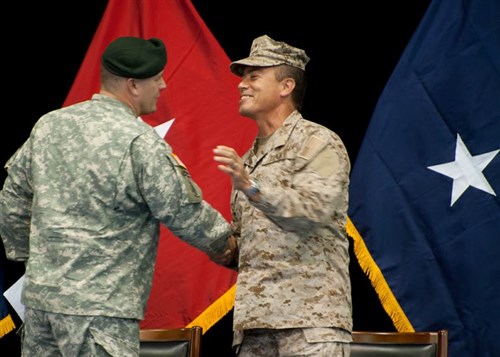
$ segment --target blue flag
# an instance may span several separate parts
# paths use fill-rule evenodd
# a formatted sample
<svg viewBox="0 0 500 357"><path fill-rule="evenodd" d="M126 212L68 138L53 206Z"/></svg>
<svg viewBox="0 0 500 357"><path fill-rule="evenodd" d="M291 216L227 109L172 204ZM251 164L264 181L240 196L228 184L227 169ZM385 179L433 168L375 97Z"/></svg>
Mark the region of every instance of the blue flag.
<svg viewBox="0 0 500 357"><path fill-rule="evenodd" d="M5 255L2 253L0 253L0 338L12 331L15 327L14 322L9 312L9 307L7 301L3 295L4 291L4 271ZM3 246L0 242L0 249L3 249Z"/></svg>
<svg viewBox="0 0 500 357"><path fill-rule="evenodd" d="M349 217L347 229L354 242L354 250L358 261L372 283L386 311L399 331L424 331L445 329L449 331L449 355L455 357L477 357L500 356L500 52L500 0L434 0L430 5L405 50L378 101L351 173Z"/></svg>

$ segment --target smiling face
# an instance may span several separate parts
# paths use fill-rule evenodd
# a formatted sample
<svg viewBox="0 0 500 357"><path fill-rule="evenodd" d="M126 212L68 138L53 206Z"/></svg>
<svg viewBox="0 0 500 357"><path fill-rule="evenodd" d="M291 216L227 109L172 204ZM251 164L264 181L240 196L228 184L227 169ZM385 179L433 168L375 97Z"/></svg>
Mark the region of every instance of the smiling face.
<svg viewBox="0 0 500 357"><path fill-rule="evenodd" d="M281 92L283 88L282 81L278 80L275 75L276 67L245 67L241 80L238 86L240 92L239 111L241 115L250 118L255 119L273 111L281 102Z"/></svg>

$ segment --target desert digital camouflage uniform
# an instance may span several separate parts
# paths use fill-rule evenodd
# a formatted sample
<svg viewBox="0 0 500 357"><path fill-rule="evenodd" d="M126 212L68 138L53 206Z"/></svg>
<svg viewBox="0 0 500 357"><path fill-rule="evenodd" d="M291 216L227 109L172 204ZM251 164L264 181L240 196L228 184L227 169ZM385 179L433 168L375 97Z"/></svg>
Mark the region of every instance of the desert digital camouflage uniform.
<svg viewBox="0 0 500 357"><path fill-rule="evenodd" d="M274 40L267 35L263 35L253 40L252 43L249 57L240 60L234 61L230 64L231 71L241 77L243 73L244 68L248 66L263 67L280 65L284 64L298 68L304 71L307 63L310 59L304 50L291 46L284 42Z"/></svg>
<svg viewBox="0 0 500 357"><path fill-rule="evenodd" d="M128 106L111 97L95 94L90 100L46 114L35 125L29 138L7 163L8 176L0 193L0 231L8 259L27 262L22 301L29 308L63 314L117 317L138 320L143 318L150 290L159 237L159 223L163 223L176 235L195 247L210 253L222 253L232 229L221 215L204 201L200 190L181 163L176 159L167 143L157 135L153 128L138 119Z"/></svg>
<svg viewBox="0 0 500 357"><path fill-rule="evenodd" d="M234 316L235 344L238 343L238 334L241 330L258 329L280 329L303 328L308 342L328 341L351 342L352 320L351 286L348 268L349 264L348 240L344 229L347 215L350 162L342 141L335 133L323 126L304 119L298 111L294 111L258 151L253 147L243 157L247 171L260 184L260 203L251 201L239 191L234 191L232 199L233 222L239 246L239 262Z"/></svg>
<svg viewBox="0 0 500 357"><path fill-rule="evenodd" d="M280 329L274 330L262 329L247 330L245 334L245 341L241 344L237 350L237 356L265 357L288 356L303 356L326 357L349 357L351 348L349 343L338 343L326 340L320 336L322 330L328 334L330 340L333 338L331 329L319 328L307 328L305 329ZM306 332L309 334L308 339L303 337Z"/></svg>

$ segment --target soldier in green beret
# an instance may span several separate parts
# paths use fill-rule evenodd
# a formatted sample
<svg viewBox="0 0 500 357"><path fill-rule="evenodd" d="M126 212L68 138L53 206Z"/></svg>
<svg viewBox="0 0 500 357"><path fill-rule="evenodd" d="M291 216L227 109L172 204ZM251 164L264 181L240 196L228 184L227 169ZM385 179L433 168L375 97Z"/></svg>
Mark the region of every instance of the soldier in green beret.
<svg viewBox="0 0 500 357"><path fill-rule="evenodd" d="M160 93L167 87L162 75L168 59L164 43L156 38L120 37L109 44L102 55L101 90L89 100L47 113L35 125L28 139L5 164L8 175L0 192L0 232L8 259L27 262L22 295L25 312L22 334L22 356L139 356L139 321L143 319L151 286L161 222L183 240L204 252L217 263L224 264L230 252L232 228L220 213L203 200L202 193L185 168L175 157L170 146L148 125L137 117L154 112Z"/></svg>
<svg viewBox="0 0 500 357"><path fill-rule="evenodd" d="M345 229L347 215L350 162L345 146L337 134L323 126L303 118L300 112L305 91L305 68L309 58L303 50L264 35L253 40L249 57L230 63L230 70L241 78L238 88L240 92L239 110L241 114L256 121L258 134L250 150L240 157L234 149L226 146L218 146L214 151L220 169L231 177L233 186L232 203L233 223L238 249L237 263L238 269L233 327L235 331L233 342L239 352L238 357L319 356L349 357L352 326L351 284L349 274L349 243Z"/></svg>

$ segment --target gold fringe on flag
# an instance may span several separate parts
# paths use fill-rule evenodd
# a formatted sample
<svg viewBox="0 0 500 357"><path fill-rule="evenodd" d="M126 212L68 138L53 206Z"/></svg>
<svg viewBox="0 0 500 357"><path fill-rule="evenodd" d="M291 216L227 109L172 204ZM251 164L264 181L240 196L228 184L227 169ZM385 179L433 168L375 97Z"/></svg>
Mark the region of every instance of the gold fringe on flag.
<svg viewBox="0 0 500 357"><path fill-rule="evenodd" d="M207 331L224 316L234 307L234 303L236 286L234 285L229 289L218 299L213 303L196 318L190 323L185 327L200 326L203 330L203 334Z"/></svg>
<svg viewBox="0 0 500 357"><path fill-rule="evenodd" d="M12 331L15 327L15 326L14 322L10 314L9 314L6 316L1 320L0 321L0 338Z"/></svg>
<svg viewBox="0 0 500 357"><path fill-rule="evenodd" d="M354 252L361 268L367 276L375 290L384 309L391 319L396 329L400 332L415 332L415 330L392 292L381 271L372 257L358 231L348 216L346 226L347 234L354 240Z"/></svg>

